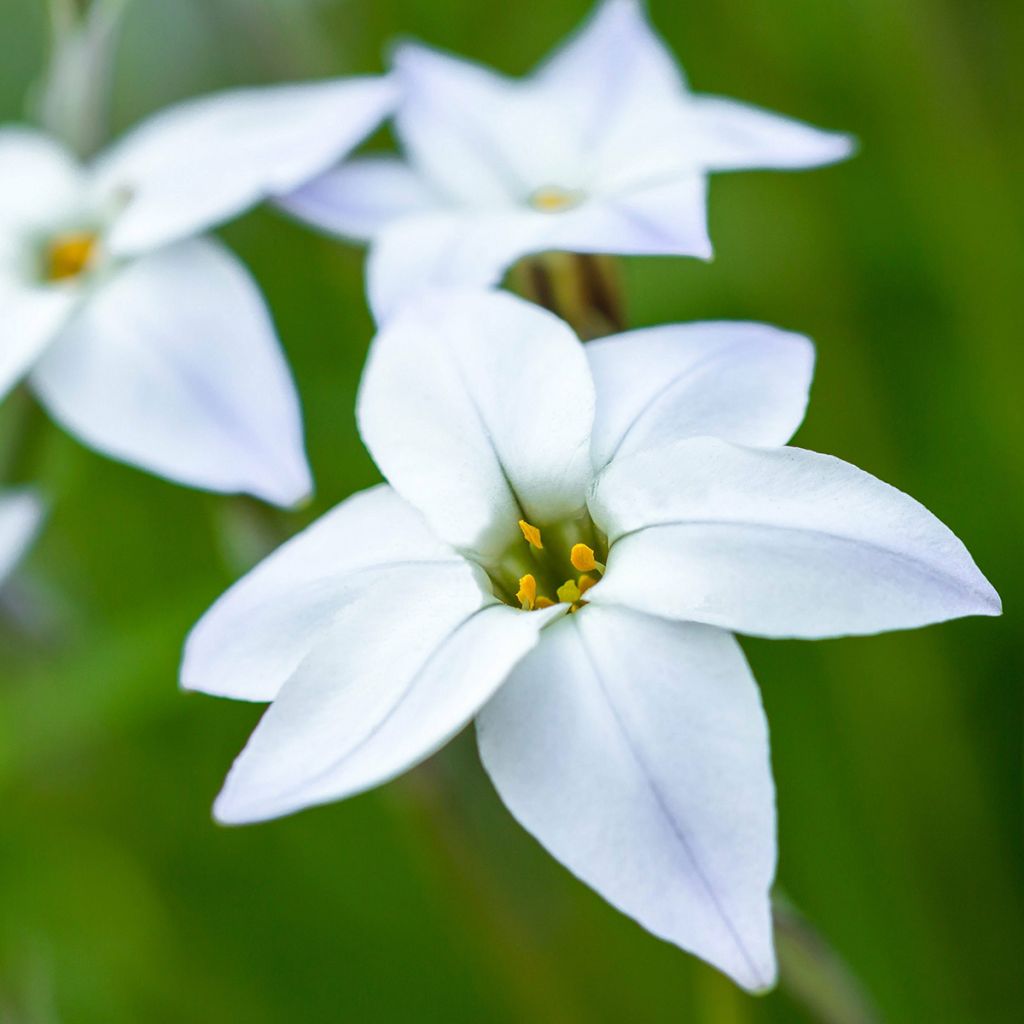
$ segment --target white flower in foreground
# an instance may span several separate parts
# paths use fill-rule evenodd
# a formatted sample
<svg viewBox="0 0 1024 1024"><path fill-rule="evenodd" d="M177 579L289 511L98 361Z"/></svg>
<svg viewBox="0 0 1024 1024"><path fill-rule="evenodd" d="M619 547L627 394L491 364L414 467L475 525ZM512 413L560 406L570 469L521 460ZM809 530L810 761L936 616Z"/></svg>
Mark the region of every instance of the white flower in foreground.
<svg viewBox="0 0 1024 1024"><path fill-rule="evenodd" d="M394 102L393 86L387 80L358 79L232 91L185 103L152 117L87 166L77 163L57 142L31 130L11 126L0 128L0 398L24 375L54 418L92 447L180 482L223 492L245 491L286 506L302 499L310 490L298 400L268 312L257 287L239 261L214 239L194 237L268 196L288 192L344 155L379 123Z"/></svg>
<svg viewBox="0 0 1024 1024"><path fill-rule="evenodd" d="M408 160L375 156L356 160L304 186L282 204L301 219L346 238L372 241L368 270L369 299L378 317L388 316L402 298L423 285L492 285L521 256L548 250L594 253L711 256L706 226L706 177L708 172L745 168L802 168L834 162L850 155L851 140L728 99L691 94L671 54L650 28L639 0L606 0L582 31L527 79L512 80L469 62L411 43L398 48L393 64L403 93L397 113L397 133Z"/></svg>
<svg viewBox="0 0 1024 1024"><path fill-rule="evenodd" d="M36 535L43 516L42 504L35 494L26 490L0 492L0 585L5 580L27 549Z"/></svg>
<svg viewBox="0 0 1024 1024"><path fill-rule="evenodd" d="M771 985L775 976L769 892L777 857L767 729L756 685L732 633L815 638L911 627L971 614L998 614L1000 601L956 536L911 498L836 458L782 446L802 420L814 358L808 340L760 324L708 323L637 330L583 346L559 319L509 294L456 292L425 295L402 310L374 341L359 401L361 435L389 482L347 500L237 583L196 626L186 646L182 684L208 693L273 703L236 762L214 809L224 823L254 822L351 795L392 778L427 757L476 716L481 759L515 818L580 878L651 931L706 959L752 990Z"/></svg>

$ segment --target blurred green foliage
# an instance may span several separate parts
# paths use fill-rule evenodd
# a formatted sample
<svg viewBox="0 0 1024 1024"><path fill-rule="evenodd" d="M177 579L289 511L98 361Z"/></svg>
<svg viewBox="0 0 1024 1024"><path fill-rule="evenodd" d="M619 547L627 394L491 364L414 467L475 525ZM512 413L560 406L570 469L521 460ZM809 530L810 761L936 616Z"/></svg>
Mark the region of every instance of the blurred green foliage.
<svg viewBox="0 0 1024 1024"><path fill-rule="evenodd" d="M716 261L630 260L626 271L634 324L712 317L757 318L809 333L819 342L819 368L809 417L797 443L845 457L914 494L962 535L1005 599L1004 619L965 621L914 633L815 644L746 642L770 715L780 810L781 884L863 981L889 1022L1018 1022L1024 1012L1024 877L1020 803L1024 475L1024 215L1020 198L1024 156L1024 7L1016 0L730 0L696 4L652 0L653 15L697 86L858 134L863 150L850 164L814 173L718 176L711 189ZM43 421L18 396L0 408L0 453L24 430L37 431L24 474L42 480L53 502L47 533L6 595L0 651L0 1020L14 1024L133 1024L137 1022L538 1021L750 1023L811 1020L782 993L752 1000L687 956L649 936L571 878L506 816L476 763L470 736L406 780L348 802L240 831L212 825L209 804L260 709L176 691L177 654L188 626L241 570L238 532L267 525L247 504L184 490L95 456ZM411 34L519 73L582 18L588 0L430 0L133 0L117 68L114 119L119 129L170 101L220 86L380 69L389 39ZM354 431L353 397L372 327L362 298L361 255L261 210L223 232L263 283L300 386L319 496L303 522L376 478ZM46 52L43 0L0 0L0 117L16 120Z"/></svg>

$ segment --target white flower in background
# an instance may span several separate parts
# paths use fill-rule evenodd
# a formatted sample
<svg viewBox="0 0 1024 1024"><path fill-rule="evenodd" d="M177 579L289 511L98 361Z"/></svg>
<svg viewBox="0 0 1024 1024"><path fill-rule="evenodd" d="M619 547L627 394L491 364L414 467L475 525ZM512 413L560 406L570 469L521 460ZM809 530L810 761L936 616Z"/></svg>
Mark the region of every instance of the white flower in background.
<svg viewBox="0 0 1024 1024"><path fill-rule="evenodd" d="M376 127L394 103L394 87L385 79L355 79L232 91L184 103L149 119L88 165L80 165L55 140L21 127L0 127L0 398L27 373L33 390L57 421L97 450L181 482L222 492L244 491L286 506L303 498L310 490L298 399L262 296L243 265L216 240L193 237L269 196L286 192L339 159Z"/></svg>
<svg viewBox="0 0 1024 1024"><path fill-rule="evenodd" d="M708 172L745 168L802 168L838 161L851 153L851 140L728 99L691 94L670 52L650 28L639 0L606 0L579 34L526 79L515 81L472 63L412 43L399 47L393 60L402 95L397 114L397 133L407 158L375 157L355 160L304 186L282 205L305 221L346 238L372 241L367 277L370 302L379 318L388 315L403 297L422 285L492 285L519 257L551 249L590 253L711 256L706 224L706 179Z"/></svg>
<svg viewBox="0 0 1024 1024"><path fill-rule="evenodd" d="M5 492L0 492L0 586L12 571L35 537L43 516L42 503L34 493L26 490L10 490Z"/></svg>
<svg viewBox="0 0 1024 1024"><path fill-rule="evenodd" d="M482 761L513 815L580 878L651 931L706 959L752 990L771 985L775 976L769 893L776 861L775 814L766 725L756 685L732 633L814 638L912 627L971 614L998 614L1000 601L955 536L914 500L836 458L782 446L803 417L814 355L807 339L758 324L710 323L637 330L583 346L557 317L505 293L443 291L414 300L377 336L366 371L358 407L361 434L389 483L355 495L275 553L231 589L195 628L186 646L182 685L206 693L273 703L236 762L214 809L223 823L253 822L350 795L392 778L429 756L475 717Z"/></svg>

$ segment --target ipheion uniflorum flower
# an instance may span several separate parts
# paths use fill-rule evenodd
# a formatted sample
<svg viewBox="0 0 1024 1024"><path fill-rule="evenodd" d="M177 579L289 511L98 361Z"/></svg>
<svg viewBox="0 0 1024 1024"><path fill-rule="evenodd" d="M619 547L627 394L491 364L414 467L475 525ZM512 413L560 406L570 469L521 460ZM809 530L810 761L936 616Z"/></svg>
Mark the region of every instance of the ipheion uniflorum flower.
<svg viewBox="0 0 1024 1024"><path fill-rule="evenodd" d="M750 323L707 323L644 329L582 345L562 320L506 293L426 292L392 318L373 343L358 403L360 433L388 482L350 498L270 556L215 604L188 639L181 675L185 687L240 699L272 702L228 777L214 811L223 823L254 822L344 797L385 782L429 756L474 718L482 761L512 815L576 875L652 932L706 959L751 990L771 986L776 974L769 895L776 864L776 822L766 723L756 685L733 634L817 638L913 627L966 615L999 613L999 599L957 537L914 500L843 461L785 445L803 417L813 365L813 347L801 336Z"/></svg>

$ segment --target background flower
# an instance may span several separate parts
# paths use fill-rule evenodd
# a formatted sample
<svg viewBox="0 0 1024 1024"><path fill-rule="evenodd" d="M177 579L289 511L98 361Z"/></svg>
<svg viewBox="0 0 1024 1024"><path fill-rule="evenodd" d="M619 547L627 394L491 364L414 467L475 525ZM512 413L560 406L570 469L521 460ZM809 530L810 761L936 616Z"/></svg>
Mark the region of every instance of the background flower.
<svg viewBox="0 0 1024 1024"><path fill-rule="evenodd" d="M0 127L0 363L0 398L26 373L36 394L54 417L87 443L108 454L180 481L218 491L245 491L286 506L307 497L312 485L304 457L298 400L261 294L242 264L214 239L194 237L268 196L288 190L345 153L375 127L392 103L392 88L386 81L369 78L232 91L172 108L141 124L93 162L81 166L57 142L24 127Z"/></svg>
<svg viewBox="0 0 1024 1024"><path fill-rule="evenodd" d="M474 63L415 44L402 44L394 54L395 77L402 90L395 123L405 156L358 159L307 184L282 205L313 224L346 237L371 241L367 287L377 317L389 315L406 295L425 285L495 285L518 257L543 251L711 256L706 224L706 179L709 172L753 167L802 168L838 161L851 153L851 140L728 99L691 94L670 52L649 26L641 0L601 0L587 23L528 78L513 81Z"/></svg>

